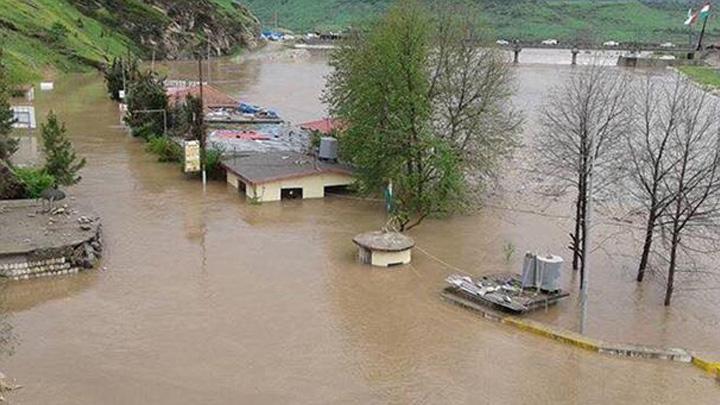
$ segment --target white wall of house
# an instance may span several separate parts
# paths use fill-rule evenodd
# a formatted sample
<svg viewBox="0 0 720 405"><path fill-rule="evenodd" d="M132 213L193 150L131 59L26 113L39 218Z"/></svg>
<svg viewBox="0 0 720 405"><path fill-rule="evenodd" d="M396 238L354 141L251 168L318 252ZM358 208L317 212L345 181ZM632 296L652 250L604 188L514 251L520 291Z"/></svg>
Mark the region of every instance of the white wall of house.
<svg viewBox="0 0 720 405"><path fill-rule="evenodd" d="M373 251L372 254L371 264L374 266L385 267L392 265L403 264L409 264L411 261L411 248L403 251L395 252Z"/></svg>
<svg viewBox="0 0 720 405"><path fill-rule="evenodd" d="M283 189L300 188L303 190L303 199L323 198L325 195L325 187L350 185L354 181L352 176L346 174L330 173L320 173L291 179L281 180L254 185L248 184L245 185L245 191L248 198L258 202L281 201L281 194ZM227 182L238 189L241 180L235 175L228 171L227 174Z"/></svg>

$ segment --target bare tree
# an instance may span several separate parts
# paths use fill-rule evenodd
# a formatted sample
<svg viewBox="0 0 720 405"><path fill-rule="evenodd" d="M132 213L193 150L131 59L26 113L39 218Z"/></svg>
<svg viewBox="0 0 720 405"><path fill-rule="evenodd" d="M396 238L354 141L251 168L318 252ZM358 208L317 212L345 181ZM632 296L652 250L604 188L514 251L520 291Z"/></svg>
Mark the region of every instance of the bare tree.
<svg viewBox="0 0 720 405"><path fill-rule="evenodd" d="M674 144L670 141L680 125L680 116L683 112L692 86L678 75L670 84L648 75L645 80L633 87L633 95L632 122L625 136L628 149L627 155L630 162L628 169L629 181L628 193L635 202L639 203L645 216L645 223L642 252L636 278L639 283L643 281L651 252L654 236L660 217L676 195L663 185L674 166L673 155L667 150Z"/></svg>
<svg viewBox="0 0 720 405"><path fill-rule="evenodd" d="M578 68L566 83L554 89L542 111L542 135L539 141L539 148L542 171L558 181L565 187L573 188L576 192L575 206L574 231L571 235L571 248L573 252L573 269L581 272L580 282L581 286L585 277L584 238L588 231L583 221L589 199L595 195L603 192L617 179L622 147L623 132L627 129L629 115L627 107L629 77L620 71L594 65L588 67ZM592 171L594 190L588 190L588 181Z"/></svg>
<svg viewBox="0 0 720 405"><path fill-rule="evenodd" d="M665 305L670 306L675 286L679 255L682 251L693 252L703 242L715 239L711 236L717 233L717 227L720 216L720 130L718 101L707 93L693 86L689 86L687 93L682 100L677 118L678 122L669 139L668 153L674 164L661 184L665 189L663 193L673 195L673 199L661 216L660 223L664 241L669 252Z"/></svg>

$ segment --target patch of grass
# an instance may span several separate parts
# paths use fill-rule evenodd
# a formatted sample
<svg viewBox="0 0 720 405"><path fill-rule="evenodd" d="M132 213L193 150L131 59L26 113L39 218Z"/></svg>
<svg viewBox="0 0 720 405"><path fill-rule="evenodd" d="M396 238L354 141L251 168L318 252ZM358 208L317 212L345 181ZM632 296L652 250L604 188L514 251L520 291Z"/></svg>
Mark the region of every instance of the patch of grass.
<svg viewBox="0 0 720 405"><path fill-rule="evenodd" d="M711 87L716 89L720 89L720 69L710 67L690 66L682 66L678 69L688 76L688 77L701 85Z"/></svg>

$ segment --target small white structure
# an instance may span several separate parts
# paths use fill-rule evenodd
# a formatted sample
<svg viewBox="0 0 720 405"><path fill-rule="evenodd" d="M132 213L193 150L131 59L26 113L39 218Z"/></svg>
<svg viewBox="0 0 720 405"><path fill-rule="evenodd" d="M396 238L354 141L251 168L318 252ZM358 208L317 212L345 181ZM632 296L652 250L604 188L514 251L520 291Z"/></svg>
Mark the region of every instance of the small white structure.
<svg viewBox="0 0 720 405"><path fill-rule="evenodd" d="M20 128L35 129L37 126L36 120L35 109L33 106L10 106L13 113L14 123L12 124L13 128Z"/></svg>
<svg viewBox="0 0 720 405"><path fill-rule="evenodd" d="M413 239L397 232L393 232L374 231L360 234L354 237L353 241L358 247L358 258L362 263L380 267L389 267L398 265L409 264L411 261L411 251L415 244Z"/></svg>
<svg viewBox="0 0 720 405"><path fill-rule="evenodd" d="M43 91L52 91L54 88L54 82L41 82L40 85L40 90Z"/></svg>
<svg viewBox="0 0 720 405"><path fill-rule="evenodd" d="M501 39L500 39L496 41L496 44L502 46L506 46L510 44L509 41Z"/></svg>
<svg viewBox="0 0 720 405"><path fill-rule="evenodd" d="M616 47L620 45L618 42L614 41L607 41L603 43L604 48L605 47Z"/></svg>
<svg viewBox="0 0 720 405"><path fill-rule="evenodd" d="M660 43L660 47L665 48L674 48L675 46L676 45L670 42L666 42L661 44Z"/></svg>
<svg viewBox="0 0 720 405"><path fill-rule="evenodd" d="M542 45L556 46L560 42L556 39L546 39L541 42Z"/></svg>

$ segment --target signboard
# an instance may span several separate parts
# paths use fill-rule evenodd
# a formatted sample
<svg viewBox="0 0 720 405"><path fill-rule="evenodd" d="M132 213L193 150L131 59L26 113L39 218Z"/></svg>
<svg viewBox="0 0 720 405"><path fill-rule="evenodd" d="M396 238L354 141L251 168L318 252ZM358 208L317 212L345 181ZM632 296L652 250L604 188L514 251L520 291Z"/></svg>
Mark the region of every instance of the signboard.
<svg viewBox="0 0 720 405"><path fill-rule="evenodd" d="M123 90L119 90L118 93L119 99L124 100L125 98L125 91Z"/></svg>
<svg viewBox="0 0 720 405"><path fill-rule="evenodd" d="M50 91L54 89L54 82L42 82L41 81L40 86L41 91Z"/></svg>
<svg viewBox="0 0 720 405"><path fill-rule="evenodd" d="M15 128L21 128L36 129L36 123L35 108L32 106L11 106L14 122L12 126Z"/></svg>
<svg viewBox="0 0 720 405"><path fill-rule="evenodd" d="M193 141L185 141L184 146L184 151L185 159L184 170L186 173L190 173L199 172L201 168L200 165L200 145L199 141L195 140Z"/></svg>

